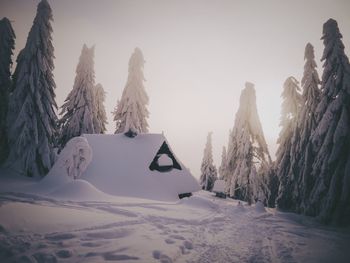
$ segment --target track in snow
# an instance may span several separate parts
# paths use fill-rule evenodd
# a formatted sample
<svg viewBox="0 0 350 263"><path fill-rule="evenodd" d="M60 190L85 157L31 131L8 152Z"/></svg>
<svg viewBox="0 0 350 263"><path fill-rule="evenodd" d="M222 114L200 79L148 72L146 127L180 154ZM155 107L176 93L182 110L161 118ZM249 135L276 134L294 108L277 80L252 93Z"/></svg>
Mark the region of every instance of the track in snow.
<svg viewBox="0 0 350 263"><path fill-rule="evenodd" d="M87 220L88 225L78 224L69 225L71 221L69 212L56 222L61 225L56 232L57 223L52 222L52 231L36 232L31 229L31 222L18 222L23 229L9 228L5 225L0 226L0 262L7 262L99 262L103 261L144 262L277 262L345 262L349 255L347 247L350 240L350 234L341 230L332 229L319 226L310 219L296 215L272 211L258 212L252 207L246 207L243 211L236 206L237 202L233 200L221 200L203 192L187 200L176 203L148 202L123 202L118 203L100 202L85 202L77 203L16 196L1 196L2 204L0 212L9 204L33 205L43 210L43 217L46 208L55 209L63 209L87 216L102 215L107 221L100 221L93 217Z"/></svg>

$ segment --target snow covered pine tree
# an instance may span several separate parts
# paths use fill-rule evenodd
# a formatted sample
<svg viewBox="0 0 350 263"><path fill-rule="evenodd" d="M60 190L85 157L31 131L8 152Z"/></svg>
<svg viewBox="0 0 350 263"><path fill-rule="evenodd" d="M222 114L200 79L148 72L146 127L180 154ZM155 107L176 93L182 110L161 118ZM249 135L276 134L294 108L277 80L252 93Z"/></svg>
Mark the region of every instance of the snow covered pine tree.
<svg viewBox="0 0 350 263"><path fill-rule="evenodd" d="M292 198L293 184L294 177L290 174L291 168L290 170L292 159L291 153L294 141L293 135L297 125L297 119L301 106L302 99L301 98L299 84L297 80L293 77L290 77L285 81L282 96L283 100L282 105L282 109L280 125L282 128L277 142L279 145L276 155L277 157L275 162L277 175L279 178L279 185L278 196L276 201L279 208L286 209L290 209L295 203Z"/></svg>
<svg viewBox="0 0 350 263"><path fill-rule="evenodd" d="M267 178L262 174L270 167L271 160L257 111L255 89L252 83L247 82L240 96L240 105L236 115L234 127L230 136L230 140L227 155L227 167L229 176L227 180L230 196L251 203L256 199L262 199L262 201L268 200Z"/></svg>
<svg viewBox="0 0 350 263"><path fill-rule="evenodd" d="M6 123L7 118L9 98L9 93L11 89L12 82L11 78L11 74L12 58L15 42L15 34L10 22L8 18L4 18L0 20L0 164L6 160L8 153L8 148L7 121Z"/></svg>
<svg viewBox="0 0 350 263"><path fill-rule="evenodd" d="M70 92L61 108L62 108L60 115L63 115L60 121L61 131L61 135L59 140L59 144L62 149L71 138L85 134L91 134L95 133L94 125L94 121L96 118L96 108L94 98L95 75L94 70L94 47L89 49L84 43L76 70L76 75L72 91Z"/></svg>
<svg viewBox="0 0 350 263"><path fill-rule="evenodd" d="M149 101L148 95L146 93L143 83L145 79L143 73L144 60L142 52L139 48L135 48L134 52L129 61L128 77L127 82L122 94L121 100L118 102L114 112L114 121L116 121L116 129L115 133L124 133L132 138L139 133L148 133L148 125L147 120L149 113L146 107Z"/></svg>
<svg viewBox="0 0 350 263"><path fill-rule="evenodd" d="M297 118L297 128L294 132L294 145L292 148L292 153L291 170L290 174L294 174L296 176L293 187L294 189L292 198L295 200L295 206L289 208L298 212L302 212L304 208L304 200L307 200L311 191L311 187L313 186L313 178L311 178L312 165L314 158L314 152L312 148L312 144L310 139L316 127L316 109L320 99L320 91L319 86L320 82L317 70L317 66L315 61L314 48L309 42L305 48L305 53L304 57L305 61L303 78L301 82L302 88L302 106Z"/></svg>
<svg viewBox="0 0 350 263"><path fill-rule="evenodd" d="M312 174L315 179L315 183L308 202L305 213L311 215L317 215L325 222L335 222L339 224L349 224L350 218L350 67L348 58L344 51L344 46L342 42L342 36L335 20L330 19L323 25L323 42L325 47L322 58L324 68L321 85L321 100L317 108L317 114L319 122L312 137L312 142L316 153Z"/></svg>
<svg viewBox="0 0 350 263"><path fill-rule="evenodd" d="M106 132L106 130L107 118L105 109L104 104L106 94L101 84L97 84L94 88L94 94L95 108L94 127L95 133L102 134Z"/></svg>
<svg viewBox="0 0 350 263"><path fill-rule="evenodd" d="M219 168L219 179L224 180L225 180L227 172L227 166L226 168L227 162L227 153L226 148L224 145L223 148L221 159L221 164Z"/></svg>
<svg viewBox="0 0 350 263"><path fill-rule="evenodd" d="M207 138L207 140L202 161L201 168L200 184L203 190L211 191L214 185L214 183L217 178L217 170L214 164L213 165L212 146L212 134L213 133L209 132Z"/></svg>
<svg viewBox="0 0 350 263"><path fill-rule="evenodd" d="M54 49L52 43L52 30L51 21L53 20L52 11L47 0L43 0L38 4L37 13L27 39L26 46L19 54L17 60L17 66L13 78L13 90L10 96L9 103L8 122L9 130L8 130L10 150L7 163L21 172L28 176L45 175L49 170L54 162L53 149L55 140L54 136L56 132L57 118L55 111L57 107L55 100L55 83L53 77L53 73L54 65L53 61L54 55Z"/></svg>

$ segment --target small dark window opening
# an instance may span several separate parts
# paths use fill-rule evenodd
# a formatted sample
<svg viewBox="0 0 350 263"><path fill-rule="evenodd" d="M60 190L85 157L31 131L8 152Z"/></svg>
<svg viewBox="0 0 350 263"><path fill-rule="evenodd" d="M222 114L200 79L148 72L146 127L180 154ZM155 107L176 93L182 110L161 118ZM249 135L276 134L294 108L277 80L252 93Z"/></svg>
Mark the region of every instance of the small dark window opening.
<svg viewBox="0 0 350 263"><path fill-rule="evenodd" d="M130 138L133 138L137 136L137 133L133 131L130 129L128 131L124 133L124 135Z"/></svg>
<svg viewBox="0 0 350 263"><path fill-rule="evenodd" d="M163 142L162 146L161 146L152 162L151 163L149 167L150 170L152 171L156 170L160 172L167 172L173 169L183 170L182 169L180 165L177 161L166 143L167 142ZM158 162L158 160L161 156L162 154L166 154L172 161L173 164L172 165L160 166Z"/></svg>
<svg viewBox="0 0 350 263"><path fill-rule="evenodd" d="M187 197L191 197L192 195L192 193L183 193L178 195L179 199L181 199Z"/></svg>

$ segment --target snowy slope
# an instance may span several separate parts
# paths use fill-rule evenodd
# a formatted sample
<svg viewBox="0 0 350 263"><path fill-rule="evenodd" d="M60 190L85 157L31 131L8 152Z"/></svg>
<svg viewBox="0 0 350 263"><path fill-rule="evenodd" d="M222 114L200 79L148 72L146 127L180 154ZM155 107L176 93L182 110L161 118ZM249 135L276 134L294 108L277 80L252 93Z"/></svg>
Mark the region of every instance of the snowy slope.
<svg viewBox="0 0 350 263"><path fill-rule="evenodd" d="M98 201L68 202L45 199L29 195L7 194L0 194L0 262L18 261L27 262L97 262L112 261L137 262L316 262L348 262L350 234L349 230L326 228L318 225L312 219L293 214L282 213L272 210L264 211L259 208L238 205L237 201L230 199L225 200L216 198L211 193L199 192L192 197L173 202L164 202L122 197L114 201Z"/></svg>

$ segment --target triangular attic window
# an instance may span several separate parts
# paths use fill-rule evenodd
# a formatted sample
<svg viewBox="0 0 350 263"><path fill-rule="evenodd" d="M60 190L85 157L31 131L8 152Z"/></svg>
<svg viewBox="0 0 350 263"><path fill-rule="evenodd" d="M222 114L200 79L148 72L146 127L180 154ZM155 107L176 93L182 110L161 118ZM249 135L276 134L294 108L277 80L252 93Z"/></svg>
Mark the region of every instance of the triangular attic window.
<svg viewBox="0 0 350 263"><path fill-rule="evenodd" d="M181 166L180 165L177 161L172 153L169 148L166 142L163 142L162 146L161 146L152 162L151 163L149 167L150 170L152 171L156 170L160 172L167 172L173 169L174 168L175 169L182 170ZM164 163L162 162L159 163L159 159L168 159L163 155L166 155L170 160L171 158L172 163L173 164L169 163L166 165L161 165Z"/></svg>

